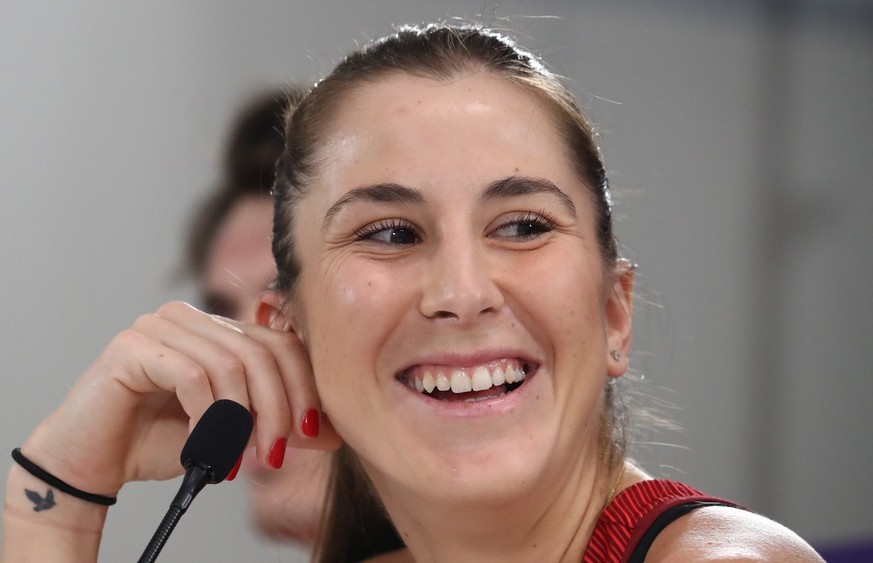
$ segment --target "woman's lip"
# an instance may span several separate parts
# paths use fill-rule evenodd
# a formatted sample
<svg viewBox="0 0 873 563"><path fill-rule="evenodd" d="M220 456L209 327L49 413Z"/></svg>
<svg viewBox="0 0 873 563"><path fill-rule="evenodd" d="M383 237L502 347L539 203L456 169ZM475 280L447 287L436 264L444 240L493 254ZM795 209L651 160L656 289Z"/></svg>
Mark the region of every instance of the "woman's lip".
<svg viewBox="0 0 873 563"><path fill-rule="evenodd" d="M461 418L490 416L507 414L519 408L538 385L538 379L539 365L531 364L533 368L523 384L511 391L498 396L478 401L465 401L461 399L453 401L436 399L418 391L410 387L399 379L396 380L403 388L404 392L410 394L405 396L413 400L417 408L424 408L433 415L442 415Z"/></svg>

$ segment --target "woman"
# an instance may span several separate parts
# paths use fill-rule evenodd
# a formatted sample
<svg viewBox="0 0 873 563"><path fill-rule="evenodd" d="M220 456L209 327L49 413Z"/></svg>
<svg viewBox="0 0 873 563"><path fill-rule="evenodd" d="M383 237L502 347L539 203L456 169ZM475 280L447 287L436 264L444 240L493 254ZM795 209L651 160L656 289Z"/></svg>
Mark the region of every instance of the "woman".
<svg viewBox="0 0 873 563"><path fill-rule="evenodd" d="M618 561L631 548L634 523L621 521L626 508L634 509L631 520L646 517L652 498L696 502L651 540L646 561L733 560L821 560L802 540L774 522L680 486L656 482L626 460L610 381L624 374L630 346L633 270L615 249L607 182L590 127L565 89L536 59L501 37L477 28L407 28L348 58L304 99L287 124L285 151L278 165L273 249L279 269L274 290L261 296L256 327L212 317L179 303L144 316L112 342L60 406L23 444L23 453L79 490L110 496L131 479L172 477L180 472L176 458L188 428L215 398L230 398L250 407L257 419L254 440L262 460L280 443L340 450L330 491L331 504L318 557L323 561L345 561L373 555L380 561ZM94 558L106 508L64 495L51 510L33 513L20 491L42 485L19 467L13 467L8 481L4 549L10 558L26 551L26 542L39 536L46 557Z"/></svg>

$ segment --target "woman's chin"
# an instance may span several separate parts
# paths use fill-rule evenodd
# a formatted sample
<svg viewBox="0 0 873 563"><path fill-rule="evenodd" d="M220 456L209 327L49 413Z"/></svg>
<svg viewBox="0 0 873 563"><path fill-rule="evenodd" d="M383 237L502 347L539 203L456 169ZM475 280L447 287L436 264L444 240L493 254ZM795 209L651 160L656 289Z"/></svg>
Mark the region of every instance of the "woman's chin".
<svg viewBox="0 0 873 563"><path fill-rule="evenodd" d="M549 452L534 452L529 445L498 448L493 443L473 445L472 449L437 449L422 459L417 471L406 470L401 474L389 471L383 483L387 488L380 487L379 474L372 474L375 487L387 492L391 496L390 490L399 483L404 493L413 493L410 498L424 499L432 503L472 507L499 506L534 489L548 471Z"/></svg>

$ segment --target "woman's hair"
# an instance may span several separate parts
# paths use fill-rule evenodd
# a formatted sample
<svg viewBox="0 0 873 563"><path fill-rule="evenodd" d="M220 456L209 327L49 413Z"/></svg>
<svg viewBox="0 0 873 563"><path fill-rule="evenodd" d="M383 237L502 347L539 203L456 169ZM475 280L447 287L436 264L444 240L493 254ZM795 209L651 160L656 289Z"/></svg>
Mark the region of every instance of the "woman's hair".
<svg viewBox="0 0 873 563"><path fill-rule="evenodd" d="M483 72L518 86L537 98L549 112L566 145L575 170L590 196L596 211L596 233L603 261L609 271L613 271L619 258L612 228L611 201L607 179L593 128L569 91L554 74L547 70L539 59L502 35L474 25L453 26L433 24L425 27L406 27L349 55L305 96L287 118L285 131L286 145L276 169L273 251L278 267L276 289L292 296L300 271L293 236L295 205L305 194L318 170L320 152L351 93L388 75L404 74L448 81L470 73ZM354 454L346 445L335 456L317 559L325 562L350 561L398 548L402 544ZM605 415L601 425L601 448L604 462L612 466L623 456L625 445L624 431L610 385L606 385L604 392Z"/></svg>

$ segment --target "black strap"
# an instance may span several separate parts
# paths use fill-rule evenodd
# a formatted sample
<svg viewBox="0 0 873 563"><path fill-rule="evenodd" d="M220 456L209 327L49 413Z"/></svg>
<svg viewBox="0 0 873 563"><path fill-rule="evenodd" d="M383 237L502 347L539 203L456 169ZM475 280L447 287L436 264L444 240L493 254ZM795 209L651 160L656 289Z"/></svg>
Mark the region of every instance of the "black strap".
<svg viewBox="0 0 873 563"><path fill-rule="evenodd" d="M83 500L105 506L109 506L114 504L118 501L116 497L100 495L86 492L72 486L51 474L25 457L19 448L15 448L12 452L12 458L16 462L29 473L35 477L65 493Z"/></svg>
<svg viewBox="0 0 873 563"><path fill-rule="evenodd" d="M672 522L696 509L708 506L733 506L729 504L715 501L693 501L679 505L669 508L657 517L641 538L627 562L630 563L643 563L648 552L652 544L660 533Z"/></svg>

